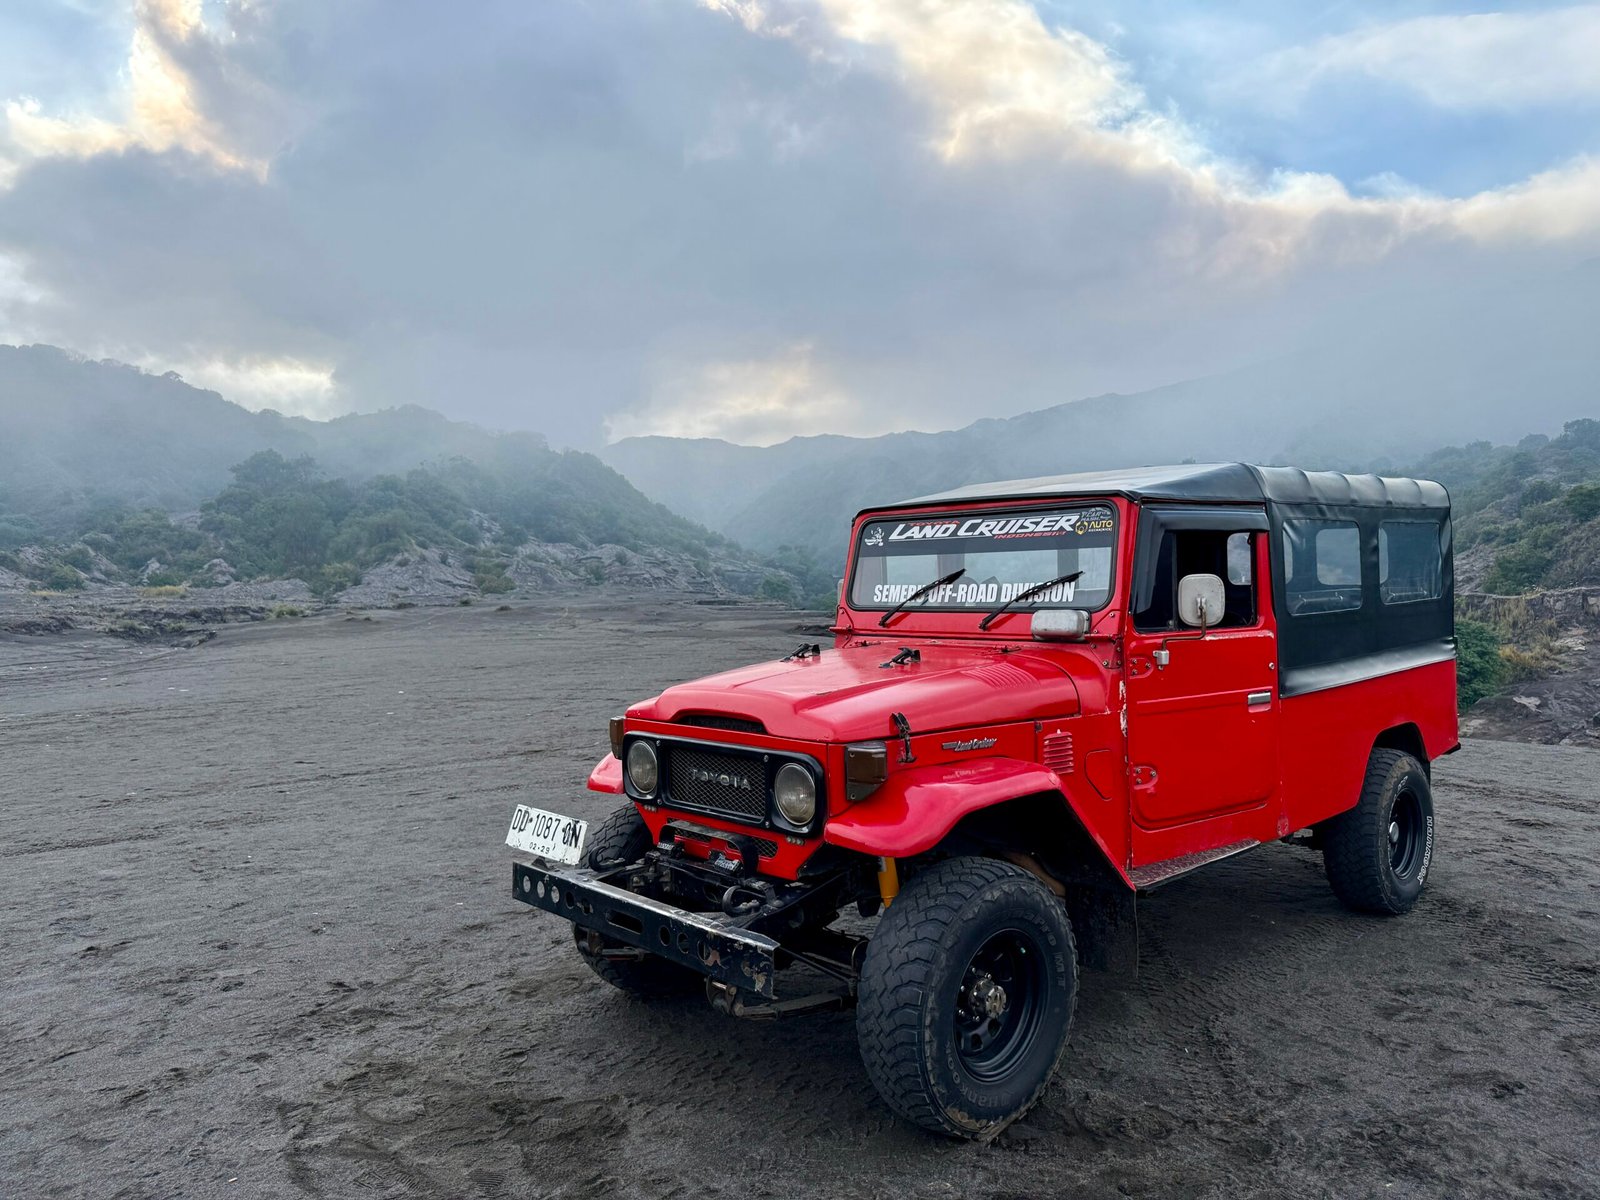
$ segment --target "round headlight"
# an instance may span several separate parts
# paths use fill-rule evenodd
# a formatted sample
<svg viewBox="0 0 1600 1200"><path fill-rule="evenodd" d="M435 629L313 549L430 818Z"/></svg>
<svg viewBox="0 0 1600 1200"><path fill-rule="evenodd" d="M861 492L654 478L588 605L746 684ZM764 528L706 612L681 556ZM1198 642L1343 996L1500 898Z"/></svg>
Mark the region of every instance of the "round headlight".
<svg viewBox="0 0 1600 1200"><path fill-rule="evenodd" d="M626 765L629 781L637 792L644 796L654 795L658 785L659 768L657 754L653 745L648 741L636 740L627 748Z"/></svg>
<svg viewBox="0 0 1600 1200"><path fill-rule="evenodd" d="M776 807L783 818L796 827L809 825L816 813L816 785L812 774L798 764L790 763L781 767L776 774L774 789Z"/></svg>

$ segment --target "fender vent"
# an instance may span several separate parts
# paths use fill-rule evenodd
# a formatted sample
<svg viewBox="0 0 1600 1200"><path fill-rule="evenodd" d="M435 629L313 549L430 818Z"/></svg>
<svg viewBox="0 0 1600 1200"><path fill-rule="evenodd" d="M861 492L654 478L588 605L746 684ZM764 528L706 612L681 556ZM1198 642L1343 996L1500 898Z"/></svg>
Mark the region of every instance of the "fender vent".
<svg viewBox="0 0 1600 1200"><path fill-rule="evenodd" d="M1043 764L1060 775L1072 774L1074 767L1073 737L1071 732L1059 732L1046 737L1043 742Z"/></svg>

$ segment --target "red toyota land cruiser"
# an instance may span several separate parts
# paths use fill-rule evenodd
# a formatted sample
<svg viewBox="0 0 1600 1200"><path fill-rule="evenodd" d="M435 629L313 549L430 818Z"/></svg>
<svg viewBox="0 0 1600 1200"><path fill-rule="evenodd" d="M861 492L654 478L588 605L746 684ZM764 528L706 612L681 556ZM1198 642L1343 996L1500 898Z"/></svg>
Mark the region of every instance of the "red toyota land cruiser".
<svg viewBox="0 0 1600 1200"><path fill-rule="evenodd" d="M1429 763L1458 748L1449 495L1435 482L1214 463L977 485L861 513L829 648L803 644L784 659L675 686L611 721L612 752L593 771L588 787L628 801L596 826L522 806L512 822L514 895L572 922L579 952L606 982L644 997L700 987L729 1014L758 1017L853 1004L866 1071L892 1109L928 1129L974 1138L992 1135L1035 1103L1065 1052L1081 967L1129 970L1136 954L1135 897L1196 868L1309 829L1337 898L1360 912L1403 914L1419 899L1435 839Z"/></svg>

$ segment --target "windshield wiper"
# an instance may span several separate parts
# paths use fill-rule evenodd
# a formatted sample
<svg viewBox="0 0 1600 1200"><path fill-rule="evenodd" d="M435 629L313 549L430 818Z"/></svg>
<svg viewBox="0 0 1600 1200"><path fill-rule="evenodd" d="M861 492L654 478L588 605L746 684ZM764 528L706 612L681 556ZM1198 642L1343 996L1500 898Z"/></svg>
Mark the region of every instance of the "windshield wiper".
<svg viewBox="0 0 1600 1200"><path fill-rule="evenodd" d="M939 587L953 583L967 572L964 567L920 587L888 611L884 613L879 622L880 627L886 626L889 620L911 604Z"/></svg>
<svg viewBox="0 0 1600 1200"><path fill-rule="evenodd" d="M1016 595L996 609L988 613L979 623L979 630L986 630L991 623L1013 606L1048 590L1053 587L1074 582L1082 576L1083 571L1079 570L1033 586Z"/></svg>

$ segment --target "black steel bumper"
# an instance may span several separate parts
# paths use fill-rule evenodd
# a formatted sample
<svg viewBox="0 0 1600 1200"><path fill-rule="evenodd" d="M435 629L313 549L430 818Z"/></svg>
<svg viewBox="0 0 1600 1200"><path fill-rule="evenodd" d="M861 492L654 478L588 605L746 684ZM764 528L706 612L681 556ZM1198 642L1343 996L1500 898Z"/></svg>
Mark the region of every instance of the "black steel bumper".
<svg viewBox="0 0 1600 1200"><path fill-rule="evenodd" d="M772 999L778 942L749 930L721 914L688 911L607 883L609 873L574 867L553 867L515 860L513 864L513 895L519 900L601 934L607 941L645 951L689 968L719 982Z"/></svg>

